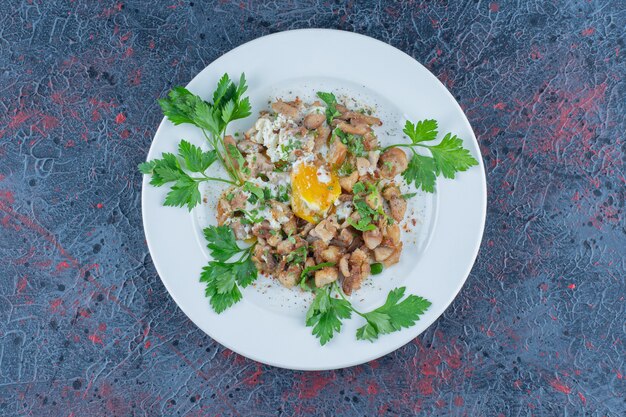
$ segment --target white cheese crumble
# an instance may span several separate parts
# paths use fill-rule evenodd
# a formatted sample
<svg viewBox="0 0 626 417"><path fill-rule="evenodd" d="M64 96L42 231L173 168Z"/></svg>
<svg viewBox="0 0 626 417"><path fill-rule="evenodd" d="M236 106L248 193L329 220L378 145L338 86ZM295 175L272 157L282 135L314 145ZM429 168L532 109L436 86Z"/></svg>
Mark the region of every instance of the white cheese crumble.
<svg viewBox="0 0 626 417"><path fill-rule="evenodd" d="M274 216L271 209L270 210L269 206L265 206L264 210L259 210L257 214L257 217L262 217L263 219L268 221L271 228L274 229L280 229L281 225L281 223Z"/></svg>
<svg viewBox="0 0 626 417"><path fill-rule="evenodd" d="M323 184L327 184L330 183L331 179L330 173L327 171L326 167L322 165L318 169L316 174L317 174L318 181Z"/></svg>
<svg viewBox="0 0 626 417"><path fill-rule="evenodd" d="M279 113L274 119L269 114L258 119L251 134L251 140L262 145L267 149L266 153L272 162L276 162L280 160L286 160L292 150L301 146L298 139L294 135L297 124L292 120Z"/></svg>
<svg viewBox="0 0 626 417"><path fill-rule="evenodd" d="M344 202L337 207L336 212L336 213L338 220L341 220L346 219L352 214L353 210L353 206L352 202L346 201L348 202Z"/></svg>

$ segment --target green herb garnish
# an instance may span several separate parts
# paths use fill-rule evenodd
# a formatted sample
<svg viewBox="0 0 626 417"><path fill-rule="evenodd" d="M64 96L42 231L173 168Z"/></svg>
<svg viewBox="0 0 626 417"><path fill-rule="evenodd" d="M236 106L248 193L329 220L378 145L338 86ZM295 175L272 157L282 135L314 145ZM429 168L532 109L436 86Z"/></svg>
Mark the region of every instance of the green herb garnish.
<svg viewBox="0 0 626 417"><path fill-rule="evenodd" d="M199 183L206 181L219 181L235 185L231 181L204 175L204 171L216 161L218 153L214 150L204 152L198 147L184 140L179 143L178 156L171 153L163 153L161 158L139 164L139 169L141 173L152 176L149 184L159 187L171 183L170 190L165 199L164 205L180 207L185 206L190 210L201 202L201 197L198 187ZM188 173L200 174L200 176L193 176Z"/></svg>
<svg viewBox="0 0 626 417"><path fill-rule="evenodd" d="M350 153L358 157L362 157L367 156L367 152L364 146L363 139L361 136L347 133L343 132L340 128L333 129L333 134L331 140L338 138L347 148Z"/></svg>
<svg viewBox="0 0 626 417"><path fill-rule="evenodd" d="M352 311L366 320L366 324L357 330L356 334L357 340L368 340L373 342L381 335L388 334L412 326L431 305L429 301L419 296L409 295L401 301L405 292L405 287L397 288L389 292L384 305L368 313L363 313L356 310L346 298L341 289L336 282L331 285L316 290L316 296L306 315L306 326L313 327L312 334L319 338L320 344L324 345L337 333L341 331L342 319L350 319ZM340 295L340 299L332 297L333 290Z"/></svg>
<svg viewBox="0 0 626 417"><path fill-rule="evenodd" d="M321 345L325 345L335 334L341 330L342 319L347 319L351 317L352 309L351 304L346 299L338 299L331 297L332 286L322 288L316 290L316 296L306 314L306 326L313 327L312 332L314 336L318 337Z"/></svg>
<svg viewBox="0 0 626 417"><path fill-rule="evenodd" d="M202 270L200 281L206 284L205 294L210 300L210 304L216 313L220 313L240 300L242 296L239 287L244 288L253 282L258 276L257 270L251 258L254 247L240 248L237 244L232 228L225 226L211 226L204 229L204 236L208 243L207 246L214 260L209 262ZM236 255L241 255L236 262L226 262Z"/></svg>
<svg viewBox="0 0 626 417"><path fill-rule="evenodd" d="M381 335L390 333L413 326L423 313L431 306L431 302L421 297L414 295L407 296L404 300L400 301L404 295L405 291L405 287L393 289L388 295L384 305L368 313L358 314L367 320L367 324L357 330L356 337L360 340L369 340L371 343Z"/></svg>
<svg viewBox="0 0 626 417"><path fill-rule="evenodd" d="M316 265L304 268L300 275L300 286L303 290L307 291L311 291L312 289L306 282L309 275L311 273L326 267L331 267L336 265L332 262L325 262Z"/></svg>
<svg viewBox="0 0 626 417"><path fill-rule="evenodd" d="M333 119L341 115L341 114L336 107L337 103L336 98L333 93L323 92L317 92L317 96L326 104L326 114L327 122L329 126Z"/></svg>
<svg viewBox="0 0 626 417"><path fill-rule="evenodd" d="M438 134L438 125L436 120L423 120L414 124L407 120L403 131L411 140L410 144L396 144L385 147L383 151L395 147L409 147L413 153L407 168L402 174L408 184L414 183L416 188L421 188L427 192L434 192L437 176L441 175L445 178L454 179L456 173L468 170L470 167L478 165L478 161L463 146L462 140L455 135L447 133L438 145L429 145L425 143L434 140ZM417 153L415 147L427 148L432 156L424 156Z"/></svg>
<svg viewBox="0 0 626 417"><path fill-rule="evenodd" d="M243 165L243 157L236 147L231 144L227 146L224 141L225 130L230 122L247 117L251 114L251 108L248 97L242 97L247 89L245 74L241 75L238 85L235 85L228 75L224 74L218 83L213 96L213 102L206 101L183 87L176 87L170 91L167 97L159 100L160 105L165 116L176 125L188 123L200 128L213 150L217 151L218 157L233 181L239 185L243 181L234 162L238 162L241 168Z"/></svg>

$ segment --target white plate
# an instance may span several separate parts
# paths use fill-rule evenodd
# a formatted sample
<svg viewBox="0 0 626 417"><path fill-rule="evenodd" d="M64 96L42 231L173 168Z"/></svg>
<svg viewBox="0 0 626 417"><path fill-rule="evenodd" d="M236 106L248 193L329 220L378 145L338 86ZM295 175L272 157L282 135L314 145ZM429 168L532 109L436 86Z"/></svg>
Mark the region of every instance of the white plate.
<svg viewBox="0 0 626 417"><path fill-rule="evenodd" d="M166 288L184 313L200 328L224 346L246 357L268 364L291 369L312 370L334 369L356 365L378 358L402 346L421 333L441 315L457 294L468 276L477 254L483 233L486 209L486 186L484 170L477 142L467 119L450 93L430 72L408 55L380 41L353 33L330 30L312 29L283 32L256 39L225 54L203 70L186 86L193 92L209 100L218 79L226 72L236 79L245 71L249 87L248 93L253 107L253 115L230 126L231 131L248 130L260 110L267 108L268 100L276 96L310 98L320 89L354 97L362 104L372 105L385 124L376 131L384 144L387 140L404 141L401 132L405 119L416 121L427 118L438 119L440 132L452 132L458 135L480 164L452 180L438 179L436 194L421 193L411 200L409 211L416 222L409 232L403 232L404 249L401 262L377 276L368 278L366 286L352 295L352 304L365 310L381 305L390 289L406 285L407 292L423 296L432 302L432 306L412 328L380 337L375 343L355 340L355 332L364 322L358 317L345 321L341 332L323 347L304 324L305 311L311 299L310 295L282 288L265 277L243 291L243 300L220 315L214 313L204 295L204 284L199 282L200 271L210 258L201 235L201 227L214 223L215 197L222 189L213 182L203 190L208 202L199 206L190 213L185 209L161 206L168 189L149 186L147 175L143 182L142 211L147 242L156 268ZM164 152L176 152L178 142L183 139L205 146L199 129L189 125L175 126L164 119L160 125L149 151L148 159L158 158Z"/></svg>

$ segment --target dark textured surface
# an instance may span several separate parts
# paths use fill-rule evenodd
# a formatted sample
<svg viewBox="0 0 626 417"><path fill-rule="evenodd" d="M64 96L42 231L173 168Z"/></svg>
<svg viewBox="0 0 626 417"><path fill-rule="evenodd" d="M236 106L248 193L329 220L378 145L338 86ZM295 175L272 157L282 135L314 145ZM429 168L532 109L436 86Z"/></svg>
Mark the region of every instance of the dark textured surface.
<svg viewBox="0 0 626 417"><path fill-rule="evenodd" d="M0 19L0 415L6 416L347 415L465 415L470 416L625 415L626 227L624 209L626 178L624 33L626 22L624 2L458 1L431 4L366 2L343 4L323 2L189 2L41 0L2 1ZM265 367L222 348L194 326L173 303L157 276L144 241L140 210L140 178L135 165L143 160L162 115L154 102L174 84L184 84L219 55L244 42L271 32L304 27L339 28L374 36L414 56L443 81L463 106L480 142L489 184L489 209L485 236L478 260L463 290L447 312L421 336L392 354L365 365L334 372L304 373Z"/></svg>

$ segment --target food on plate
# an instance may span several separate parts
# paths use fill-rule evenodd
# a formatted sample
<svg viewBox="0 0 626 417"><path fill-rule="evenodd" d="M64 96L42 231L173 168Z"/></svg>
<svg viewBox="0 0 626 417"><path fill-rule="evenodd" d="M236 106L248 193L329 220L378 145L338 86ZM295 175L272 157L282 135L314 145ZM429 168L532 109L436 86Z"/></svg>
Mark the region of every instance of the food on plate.
<svg viewBox="0 0 626 417"><path fill-rule="evenodd" d="M161 158L140 164L140 172L151 176L153 186L171 186L163 205L194 208L202 199L198 186L200 182L215 181L226 184L216 206L217 226L206 227L204 234L212 259L200 274L212 307L219 314L243 298L240 290L255 281L259 272L274 278L286 287L316 293L304 321L324 345L341 329L342 319L348 319L354 311L367 322L357 332L356 338L373 341L381 335L409 327L429 308L430 302L416 295L404 296L404 287L391 290L383 306L368 313L358 312L346 297L358 290L371 274L378 274L401 260L403 246L400 226L407 211L407 201L417 193L403 193L402 189L410 184L426 192L434 192L437 177L453 178L478 163L464 147L462 140L449 133L437 144L438 126L436 120L407 121L403 133L411 140L388 144L380 144L376 129L384 123L370 110L348 107L329 92L319 92L312 102L273 100L246 132L226 134L230 122L250 116L251 108L248 98L243 96L247 89L243 74L237 85L225 74L220 80L210 102L178 86L160 104L166 117L175 124L190 123L201 129L209 145L207 151L184 140L179 143L178 154L164 153ZM207 175L207 170L218 161L228 174L228 179Z"/></svg>
<svg viewBox="0 0 626 417"><path fill-rule="evenodd" d="M256 241L252 259L258 271L274 276L285 287L322 287L340 281L343 292L348 295L357 290L369 275L373 264L388 267L398 262L402 251L399 222L404 219L407 203L394 179L407 168L408 159L404 151L396 147L381 149L374 128L383 124L375 115L356 111L339 104L332 93L319 93L320 99L310 103L277 100L271 104L269 111L264 111L249 130L232 142L243 156L243 184L225 189L217 204L217 224L230 226L237 239ZM327 265L312 273L301 275L306 268L322 264Z"/></svg>

